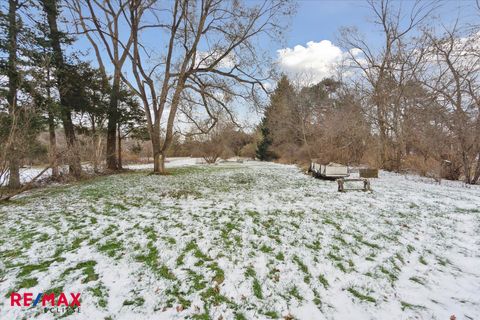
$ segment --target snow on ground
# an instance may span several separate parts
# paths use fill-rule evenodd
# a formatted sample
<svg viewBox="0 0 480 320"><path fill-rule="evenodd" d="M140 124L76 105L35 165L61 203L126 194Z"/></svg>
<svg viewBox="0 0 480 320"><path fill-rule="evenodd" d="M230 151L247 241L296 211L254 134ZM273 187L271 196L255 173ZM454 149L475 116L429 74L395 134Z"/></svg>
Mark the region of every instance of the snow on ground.
<svg viewBox="0 0 480 320"><path fill-rule="evenodd" d="M149 175L146 170L105 177L73 185L35 190L0 209L0 294L5 297L0 303L0 319L28 318L51 319L53 315L38 308L10 307L9 292L81 292L82 305L79 313L60 314L71 319L275 319L289 316L299 319L448 319L454 313L458 319L478 319L480 311L480 188L457 184L439 185L404 176L382 172L381 178L372 181L373 193L356 192L338 193L335 182L314 179L301 173L296 167L269 163L247 162L242 164L228 163L213 166L201 165L173 169L170 176Z"/></svg>
<svg viewBox="0 0 480 320"><path fill-rule="evenodd" d="M204 162L202 158L179 157L173 157L171 158L167 158L165 165L166 168L174 168L199 164L203 164ZM125 169L140 170L153 170L153 163L148 163L144 164L133 164L125 165L124 167Z"/></svg>
<svg viewBox="0 0 480 320"><path fill-rule="evenodd" d="M177 157L167 158L166 165L167 168L172 168L192 165L204 163L201 158ZM33 179L45 169L42 167L25 167L20 169L20 179L22 184L27 183ZM140 170L153 169L153 163L148 163L146 164L131 164L123 166L125 169ZM47 178L51 176L51 169L47 169L38 179L43 179ZM93 171L91 165L83 165L84 170ZM68 172L68 168L69 167L65 166L61 168L63 172ZM6 181L0 180L3 184L7 184L8 179L3 179Z"/></svg>

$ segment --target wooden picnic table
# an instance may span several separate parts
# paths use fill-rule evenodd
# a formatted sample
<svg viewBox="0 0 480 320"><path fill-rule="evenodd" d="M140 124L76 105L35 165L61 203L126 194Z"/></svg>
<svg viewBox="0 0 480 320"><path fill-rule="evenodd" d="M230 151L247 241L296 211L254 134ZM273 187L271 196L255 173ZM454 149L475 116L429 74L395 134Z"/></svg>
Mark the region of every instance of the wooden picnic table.
<svg viewBox="0 0 480 320"><path fill-rule="evenodd" d="M354 190L371 191L370 182L367 178L340 178L336 180L338 184L338 191L340 192L344 192L348 190ZM345 182L363 182L363 189L352 188L348 189L345 188L344 185Z"/></svg>

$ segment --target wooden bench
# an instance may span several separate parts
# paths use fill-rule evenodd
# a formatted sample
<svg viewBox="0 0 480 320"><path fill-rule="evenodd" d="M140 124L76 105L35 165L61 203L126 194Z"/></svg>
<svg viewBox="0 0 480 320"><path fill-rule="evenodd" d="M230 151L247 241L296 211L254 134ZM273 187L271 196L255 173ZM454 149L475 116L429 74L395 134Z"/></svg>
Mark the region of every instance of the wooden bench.
<svg viewBox="0 0 480 320"><path fill-rule="evenodd" d="M338 184L338 191L340 192L344 192L348 190L354 190L371 191L370 182L368 179L364 178L350 178L348 179L342 178L336 180ZM362 189L356 188L345 189L344 184L346 182L363 182L363 187Z"/></svg>

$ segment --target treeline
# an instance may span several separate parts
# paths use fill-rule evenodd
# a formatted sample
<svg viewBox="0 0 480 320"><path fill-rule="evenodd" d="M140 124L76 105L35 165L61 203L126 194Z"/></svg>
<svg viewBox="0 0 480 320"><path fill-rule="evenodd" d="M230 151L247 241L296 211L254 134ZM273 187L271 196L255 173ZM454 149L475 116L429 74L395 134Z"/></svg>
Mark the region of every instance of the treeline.
<svg viewBox="0 0 480 320"><path fill-rule="evenodd" d="M327 79L315 85L293 85L285 76L280 80L267 108L260 129L263 137L258 145L257 154L260 159L276 159L287 162L306 162L318 157L322 162L335 161L347 164L363 164L394 171L413 171L436 178L461 179L470 184L478 183L480 179L480 61L479 26L455 21L449 27L434 18L437 4L432 2L414 2L408 12L391 1L367 1L372 11L373 22L380 30L383 40L382 46L372 45L356 28L342 28L339 40L348 56L338 67L336 80ZM300 83L306 83L309 77L300 75L294 79ZM471 2L471 10L480 14L480 7Z"/></svg>
<svg viewBox="0 0 480 320"><path fill-rule="evenodd" d="M332 161L348 164L370 163L374 161L375 155L370 127L361 107L360 102L356 97L343 91L340 83L331 79L326 79L315 85L295 88L287 77L283 76L278 83L276 88L271 96L270 105L266 108L265 115L259 128L261 138L257 146L256 156L262 160L279 160L283 162L306 164L313 158L325 164Z"/></svg>

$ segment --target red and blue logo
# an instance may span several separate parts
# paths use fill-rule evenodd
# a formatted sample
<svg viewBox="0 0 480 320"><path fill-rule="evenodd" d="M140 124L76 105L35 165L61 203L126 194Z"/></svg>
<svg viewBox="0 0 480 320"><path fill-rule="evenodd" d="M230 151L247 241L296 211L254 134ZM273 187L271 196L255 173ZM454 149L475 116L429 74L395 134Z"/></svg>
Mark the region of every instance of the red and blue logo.
<svg viewBox="0 0 480 320"><path fill-rule="evenodd" d="M80 309L81 303L80 299L81 293L67 293L69 294L63 292L59 294L51 293L39 293L34 296L34 294L30 292L20 293L16 292L12 292L10 296L10 305L13 307L43 307L45 312L64 312L67 310L72 310L80 313Z"/></svg>

